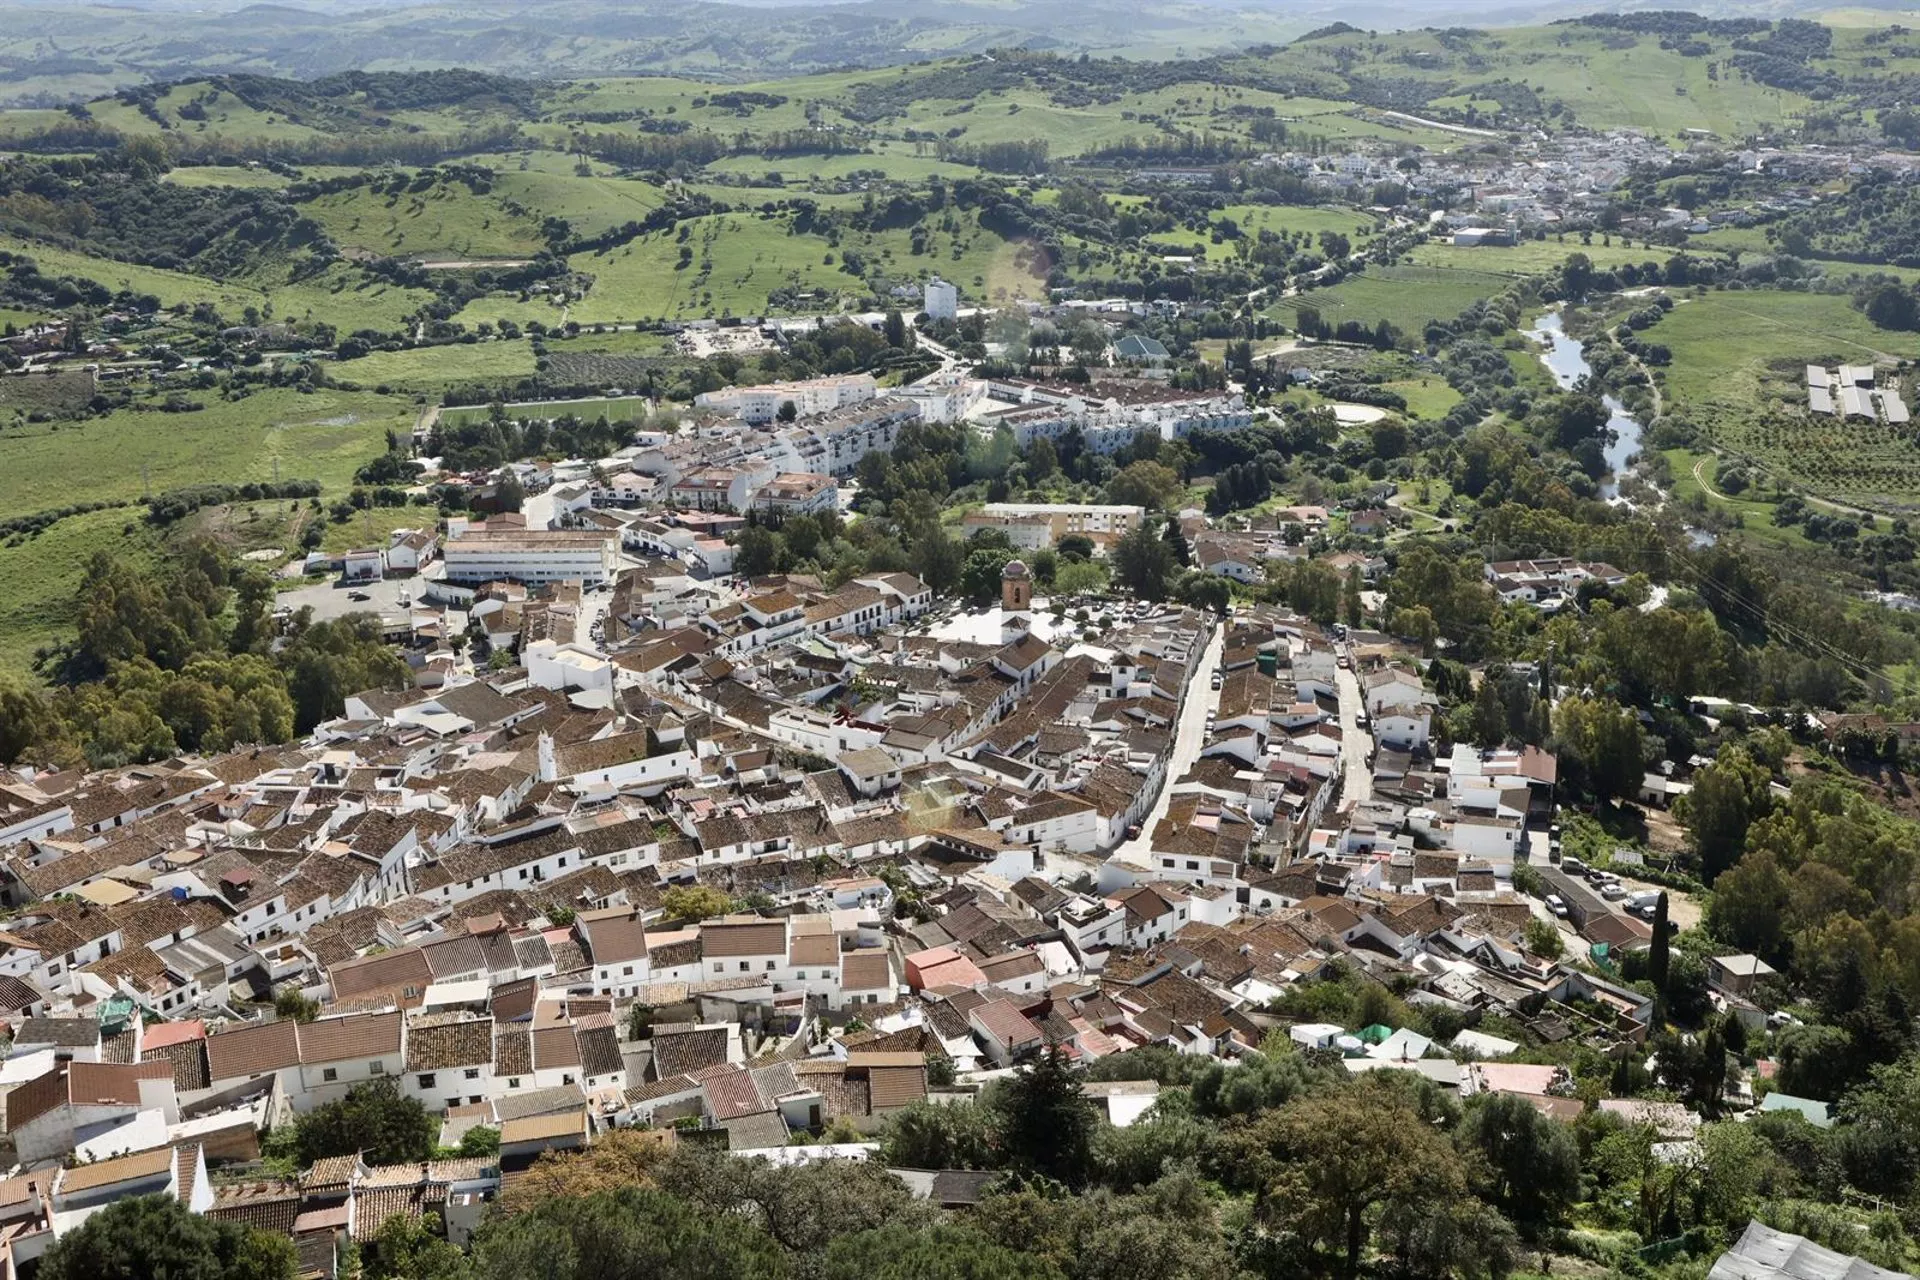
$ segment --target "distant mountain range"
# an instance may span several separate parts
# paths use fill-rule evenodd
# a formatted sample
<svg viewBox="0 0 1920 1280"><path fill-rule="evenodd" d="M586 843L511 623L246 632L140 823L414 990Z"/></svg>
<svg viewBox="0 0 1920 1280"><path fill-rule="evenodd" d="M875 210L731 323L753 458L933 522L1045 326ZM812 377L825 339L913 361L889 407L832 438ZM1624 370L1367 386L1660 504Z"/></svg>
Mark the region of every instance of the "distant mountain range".
<svg viewBox="0 0 1920 1280"><path fill-rule="evenodd" d="M463 67L517 76L560 78L668 74L732 81L770 79L847 67L869 68L1010 46L1139 58L1189 57L1287 40L1336 19L1379 29L1452 24L1511 25L1566 17L1601 8L1660 8L1658 3L1605 6L1582 0L1515 6L1424 0L1248 4L1246 0L1183 0L1145 5L1126 0L988 0L935 4L889 0L750 0L738 4L708 0L505 0L457 5L438 0L375 6L329 2L211 7L179 0L136 0L112 7L45 0L0 2L0 105L53 105L106 93L126 84L238 71L306 79L343 71ZM1811 7L1793 0L1695 6L1703 12L1777 17Z"/></svg>

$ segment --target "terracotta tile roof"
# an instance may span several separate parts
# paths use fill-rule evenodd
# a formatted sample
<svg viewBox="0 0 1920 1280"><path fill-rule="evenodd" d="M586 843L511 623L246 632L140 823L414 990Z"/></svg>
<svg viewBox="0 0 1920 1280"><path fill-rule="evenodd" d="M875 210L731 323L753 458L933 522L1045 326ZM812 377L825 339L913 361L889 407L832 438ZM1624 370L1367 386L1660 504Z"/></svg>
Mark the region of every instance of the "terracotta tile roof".
<svg viewBox="0 0 1920 1280"><path fill-rule="evenodd" d="M144 1049L142 1056L143 1062L165 1061L171 1065L176 1090L184 1092L208 1087L211 1080L205 1041L201 1039L190 1039Z"/></svg>
<svg viewBox="0 0 1920 1280"><path fill-rule="evenodd" d="M706 1097L709 1110L715 1120L724 1121L768 1110L769 1106L761 1097L749 1072L737 1067L729 1067L717 1071L701 1081Z"/></svg>
<svg viewBox="0 0 1920 1280"><path fill-rule="evenodd" d="M728 1034L724 1027L671 1030L656 1026L652 1039L655 1075L661 1078L690 1073L727 1062Z"/></svg>
<svg viewBox="0 0 1920 1280"><path fill-rule="evenodd" d="M884 950L870 949L846 954L841 960L841 985L843 990L873 991L895 986L889 956Z"/></svg>
<svg viewBox="0 0 1920 1280"><path fill-rule="evenodd" d="M645 924L639 911L625 907L584 913L578 919L594 964L601 966L630 963L647 957Z"/></svg>
<svg viewBox="0 0 1920 1280"><path fill-rule="evenodd" d="M420 948L406 948L331 966L328 971L335 999L344 999L367 993L412 987L424 990L433 980L433 972L427 956Z"/></svg>
<svg viewBox="0 0 1920 1280"><path fill-rule="evenodd" d="M545 1142L586 1135L587 1113L582 1109L511 1119L502 1126L501 1139L503 1144L538 1141Z"/></svg>
<svg viewBox="0 0 1920 1280"><path fill-rule="evenodd" d="M356 1155L325 1157L317 1161L302 1177L301 1186L306 1193L347 1190L360 1166L360 1156Z"/></svg>
<svg viewBox="0 0 1920 1280"><path fill-rule="evenodd" d="M706 922L701 928L702 955L710 958L733 957L785 956L787 950L787 926L784 920L767 921L755 919Z"/></svg>
<svg viewBox="0 0 1920 1280"><path fill-rule="evenodd" d="M581 1066L581 1055L575 1029L571 1024L534 1030L531 1034L532 1059L535 1070L549 1070Z"/></svg>
<svg viewBox="0 0 1920 1280"><path fill-rule="evenodd" d="M401 1042L402 1017L398 1010L379 1013L363 1013L317 1019L299 1028L300 1061L304 1064L327 1063L388 1056L398 1059Z"/></svg>
<svg viewBox="0 0 1920 1280"><path fill-rule="evenodd" d="M222 1184L215 1187L215 1204L206 1212L209 1218L238 1222L278 1235L291 1235L300 1210L301 1192L297 1182L270 1181Z"/></svg>
<svg viewBox="0 0 1920 1280"><path fill-rule="evenodd" d="M530 1032L523 1026L501 1027L496 1033L494 1047L495 1070L497 1075L511 1077L530 1075L533 1071L531 1051Z"/></svg>
<svg viewBox="0 0 1920 1280"><path fill-rule="evenodd" d="M172 1172L175 1159L175 1150L164 1147L147 1152L93 1163L62 1171L59 1175L59 1190L65 1194L91 1190L120 1183L155 1178Z"/></svg>
<svg viewBox="0 0 1920 1280"><path fill-rule="evenodd" d="M624 1069L624 1059L619 1046L618 1034L610 1022L606 1026L582 1027L577 1036L583 1074L589 1078L614 1074Z"/></svg>
<svg viewBox="0 0 1920 1280"><path fill-rule="evenodd" d="M410 1072L430 1071L492 1064L494 1057L494 1021L490 1018L461 1017L442 1020L417 1020L407 1029L405 1069Z"/></svg>
<svg viewBox="0 0 1920 1280"><path fill-rule="evenodd" d="M868 1069L870 1107L875 1113L904 1106L927 1097L927 1076L923 1058L918 1066L876 1066Z"/></svg>

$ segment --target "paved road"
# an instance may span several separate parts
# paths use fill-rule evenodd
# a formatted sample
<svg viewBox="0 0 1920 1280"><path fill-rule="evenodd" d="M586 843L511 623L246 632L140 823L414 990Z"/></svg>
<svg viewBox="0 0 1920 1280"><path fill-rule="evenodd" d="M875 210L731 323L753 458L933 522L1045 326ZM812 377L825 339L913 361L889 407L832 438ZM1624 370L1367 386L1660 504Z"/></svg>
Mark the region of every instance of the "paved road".
<svg viewBox="0 0 1920 1280"><path fill-rule="evenodd" d="M1341 795L1341 805L1358 804L1372 798L1371 768L1368 757L1373 744L1370 731L1361 729L1357 723L1358 715L1364 708L1364 698L1356 675L1351 669L1340 668L1335 671L1342 733L1342 754L1345 777Z"/></svg>
<svg viewBox="0 0 1920 1280"><path fill-rule="evenodd" d="M1216 623L1187 689L1177 726L1175 741L1162 788L1152 808L1142 822L1140 837L1122 842L1114 851L1143 859L1149 856L1154 828L1167 813L1175 784L1197 760L1205 739L1207 712L1217 707L1219 694L1211 689L1212 676L1219 669L1224 635L1223 628Z"/></svg>

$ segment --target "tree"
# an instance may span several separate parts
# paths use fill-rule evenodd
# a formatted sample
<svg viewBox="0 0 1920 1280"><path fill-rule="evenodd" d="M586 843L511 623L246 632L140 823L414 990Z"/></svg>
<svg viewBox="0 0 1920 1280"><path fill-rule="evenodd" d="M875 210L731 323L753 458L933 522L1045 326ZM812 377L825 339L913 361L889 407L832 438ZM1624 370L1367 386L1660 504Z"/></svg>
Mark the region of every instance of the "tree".
<svg viewBox="0 0 1920 1280"><path fill-rule="evenodd" d="M1692 792L1676 801L1676 813L1688 827L1692 845L1701 862L1702 878L1710 884L1739 858L1745 848L1748 829L1772 810L1770 771L1752 757L1743 745L1722 749L1711 764L1695 772Z"/></svg>
<svg viewBox="0 0 1920 1280"><path fill-rule="evenodd" d="M1166 526L1165 539L1177 567L1185 568L1192 564L1192 555L1190 547L1177 519L1170 519Z"/></svg>
<svg viewBox="0 0 1920 1280"><path fill-rule="evenodd" d="M1082 1082L1060 1046L1055 1043L1004 1082L991 1102L1000 1119L1001 1147L1014 1167L1033 1170L1075 1187L1084 1185L1092 1169L1092 1140L1098 1121L1092 1105L1084 1096Z"/></svg>
<svg viewBox="0 0 1920 1280"><path fill-rule="evenodd" d="M695 922L724 915L732 908L732 899L722 891L706 885L695 884L673 886L664 891L661 898L661 905L668 918L678 921Z"/></svg>
<svg viewBox="0 0 1920 1280"><path fill-rule="evenodd" d="M783 423L790 423L796 420L798 416L798 408L796 402L790 399L783 399L775 412L777 420Z"/></svg>
<svg viewBox="0 0 1920 1280"><path fill-rule="evenodd" d="M778 566L782 547L780 535L762 526L750 525L740 530L735 540L734 571L738 576L750 578L774 572Z"/></svg>
<svg viewBox="0 0 1920 1280"><path fill-rule="evenodd" d="M1364 624L1364 608L1362 599L1361 576L1359 567L1356 565L1349 568L1342 591L1341 604L1342 619L1349 627L1358 628Z"/></svg>
<svg viewBox="0 0 1920 1280"><path fill-rule="evenodd" d="M787 1258L771 1238L741 1217L709 1214L680 1199L651 1188L630 1186L583 1197L557 1197L539 1202L523 1213L489 1220L474 1245L474 1275L482 1280L522 1280L536 1275L546 1280L734 1280L737 1276L781 1280L790 1270Z"/></svg>
<svg viewBox="0 0 1920 1280"><path fill-rule="evenodd" d="M1528 952L1545 959L1558 959L1564 952L1564 939L1559 929L1547 920L1530 916L1525 927L1525 944Z"/></svg>
<svg viewBox="0 0 1920 1280"><path fill-rule="evenodd" d="M1060 1273L1050 1263L1021 1250L1004 1247L963 1226L912 1227L892 1225L835 1239L827 1250L819 1275L822 1280L1058 1280Z"/></svg>
<svg viewBox="0 0 1920 1280"><path fill-rule="evenodd" d="M524 486L513 469L507 468L503 472L495 487L495 502L497 509L502 512L520 512L524 507L526 494Z"/></svg>
<svg viewBox="0 0 1920 1280"><path fill-rule="evenodd" d="M1391 1205L1404 1214L1436 1211L1460 1199L1466 1192L1465 1172L1453 1146L1415 1111L1397 1084L1379 1078L1379 1072L1349 1086L1303 1097L1257 1121L1246 1137L1267 1152L1256 1156L1247 1171L1261 1182L1255 1210L1272 1225L1291 1229L1340 1256L1342 1275L1355 1277L1369 1236L1369 1215Z"/></svg>
<svg viewBox="0 0 1920 1280"><path fill-rule="evenodd" d="M364 1280L470 1280L471 1272L465 1253L429 1229L424 1221L396 1213L376 1231L362 1270Z"/></svg>
<svg viewBox="0 0 1920 1280"><path fill-rule="evenodd" d="M985 1169L998 1163L997 1115L972 1102L941 1104L919 1101L893 1112L881 1133L881 1148L887 1166L930 1169Z"/></svg>
<svg viewBox="0 0 1920 1280"><path fill-rule="evenodd" d="M1157 535L1151 521L1141 521L1114 545L1111 560L1118 584L1142 599L1156 601L1166 598L1169 584L1175 569L1173 556L1164 539Z"/></svg>
<svg viewBox="0 0 1920 1280"><path fill-rule="evenodd" d="M1633 712L1608 699L1572 697L1563 700L1556 709L1558 734L1584 768L1589 789L1600 800L1624 799L1637 794L1644 775L1645 754L1639 723Z"/></svg>
<svg viewBox="0 0 1920 1280"><path fill-rule="evenodd" d="M1531 1240L1555 1225L1581 1194L1579 1150L1568 1127L1540 1112L1532 1103L1514 1094L1485 1094L1467 1113L1454 1133L1457 1148L1480 1156L1477 1192L1504 1213Z"/></svg>
<svg viewBox="0 0 1920 1280"><path fill-rule="evenodd" d="M276 993L273 1002L276 1015L282 1019L290 1019L299 1023L311 1022L318 1016L320 1008L319 1002L305 995L296 987L288 987Z"/></svg>
<svg viewBox="0 0 1920 1280"><path fill-rule="evenodd" d="M1056 549L1062 560L1075 560L1085 561L1093 559L1095 549L1091 538L1084 534L1072 533L1061 538Z"/></svg>
<svg viewBox="0 0 1920 1280"><path fill-rule="evenodd" d="M363 1153L369 1164L391 1164L430 1159L435 1148L439 1124L417 1100L403 1096L391 1077L356 1085L342 1098L314 1109L296 1121L295 1149L300 1163L307 1166L322 1158Z"/></svg>
<svg viewBox="0 0 1920 1280"><path fill-rule="evenodd" d="M1140 506L1151 511L1170 507L1184 491L1179 476L1164 464L1148 460L1140 460L1130 464L1114 476L1107 486L1108 501L1115 504Z"/></svg>
<svg viewBox="0 0 1920 1280"><path fill-rule="evenodd" d="M967 557L961 579L961 593L971 600L984 601L997 599L1000 594L1003 570L1013 556L1006 548L984 547L971 551Z"/></svg>
<svg viewBox="0 0 1920 1280"><path fill-rule="evenodd" d="M589 1147L574 1151L550 1151L543 1153L503 1191L500 1204L506 1213L520 1213L557 1198L577 1199L629 1187L654 1185L653 1172L667 1151L656 1134L634 1129L616 1129L599 1136Z"/></svg>
<svg viewBox="0 0 1920 1280"><path fill-rule="evenodd" d="M292 1240L235 1223L195 1215L171 1195L149 1195L117 1200L56 1241L40 1261L38 1275L45 1280L292 1280L298 1269Z"/></svg>

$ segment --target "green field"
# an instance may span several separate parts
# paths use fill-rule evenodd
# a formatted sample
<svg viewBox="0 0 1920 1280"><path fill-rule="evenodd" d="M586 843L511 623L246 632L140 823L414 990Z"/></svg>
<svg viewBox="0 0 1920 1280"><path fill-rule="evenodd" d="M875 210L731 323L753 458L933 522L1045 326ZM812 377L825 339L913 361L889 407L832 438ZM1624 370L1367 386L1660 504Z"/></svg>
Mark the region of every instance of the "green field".
<svg viewBox="0 0 1920 1280"><path fill-rule="evenodd" d="M1406 334L1418 335L1429 320L1451 320L1477 300L1497 294L1511 282L1510 277L1492 272L1460 268L1396 267L1373 269L1326 289L1317 289L1277 302L1269 313L1291 326L1301 306L1315 309L1326 323L1335 325L1352 320L1371 326L1383 318Z"/></svg>
<svg viewBox="0 0 1920 1280"><path fill-rule="evenodd" d="M269 170L229 166L189 166L172 169L165 176L165 181L184 186L221 186L254 189L279 189L290 185L290 179Z"/></svg>
<svg viewBox="0 0 1920 1280"><path fill-rule="evenodd" d="M206 392L204 410L194 413L120 411L84 422L12 429L0 435L0 511L24 514L84 501L139 499L143 494L201 483L273 480L277 459L280 479L317 478L332 492L346 487L358 466L382 451L386 429L409 430L414 416L410 403L398 397L327 390L308 394L273 388L230 403Z"/></svg>
<svg viewBox="0 0 1920 1280"><path fill-rule="evenodd" d="M142 509L107 509L62 520L34 537L0 540L0 580L7 582L7 590L0 594L0 667L26 673L35 650L70 636L73 618L73 595L88 561L96 551L107 549L121 555L144 559L152 555L157 542L142 520Z"/></svg>
<svg viewBox="0 0 1920 1280"><path fill-rule="evenodd" d="M557 418L571 415L589 422L604 416L609 422L634 422L644 418L650 409L644 396L554 401L516 402L504 406L509 418L518 419ZM483 420L490 414L489 406L479 405L445 409L440 413L440 421L450 425Z"/></svg>
<svg viewBox="0 0 1920 1280"><path fill-rule="evenodd" d="M329 373L335 381L356 383L366 389L384 386L399 390L438 390L461 383L498 382L530 376L535 372L535 359L529 343L523 339L514 341L495 340L470 344L460 343L373 354L329 365Z"/></svg>
<svg viewBox="0 0 1920 1280"><path fill-rule="evenodd" d="M1526 240L1511 247L1469 247L1430 242L1415 245L1408 255L1414 265L1502 273L1517 276L1536 276L1557 270L1574 253L1584 254L1596 267L1604 269L1628 264L1663 263L1675 252L1665 247L1629 246L1618 241L1608 246L1596 239L1592 244L1581 244L1577 238L1564 241L1551 238L1544 240Z"/></svg>

